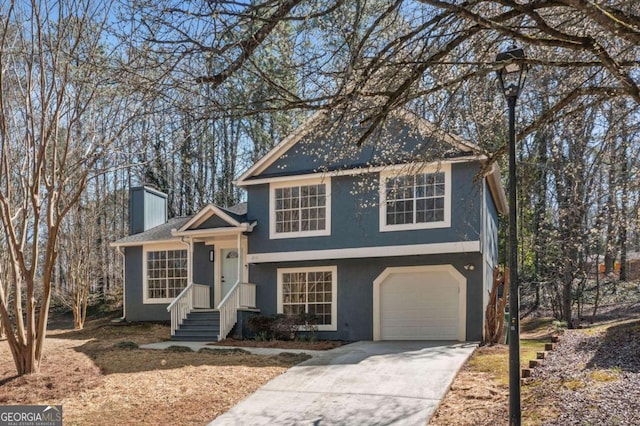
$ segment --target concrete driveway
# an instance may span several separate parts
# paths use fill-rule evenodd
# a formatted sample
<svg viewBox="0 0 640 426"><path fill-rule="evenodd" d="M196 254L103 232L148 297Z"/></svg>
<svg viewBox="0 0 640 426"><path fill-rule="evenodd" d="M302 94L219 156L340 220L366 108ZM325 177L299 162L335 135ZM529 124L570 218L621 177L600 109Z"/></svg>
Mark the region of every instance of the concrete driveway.
<svg viewBox="0 0 640 426"><path fill-rule="evenodd" d="M210 425L426 425L460 368L476 347L476 343L442 342L403 342L358 342L328 351L292 368L266 384L223 415L214 420Z"/></svg>

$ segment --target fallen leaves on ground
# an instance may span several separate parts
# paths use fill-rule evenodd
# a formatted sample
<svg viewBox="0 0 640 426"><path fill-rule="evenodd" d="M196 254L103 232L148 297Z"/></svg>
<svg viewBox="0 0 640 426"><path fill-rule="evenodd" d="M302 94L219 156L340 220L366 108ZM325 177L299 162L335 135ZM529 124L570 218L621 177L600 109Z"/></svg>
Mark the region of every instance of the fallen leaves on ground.
<svg viewBox="0 0 640 426"><path fill-rule="evenodd" d="M446 395L428 425L439 426L454 426L499 425L508 424L508 387L496 382L492 374L475 371L468 361L459 372ZM508 347L503 345L491 347L482 347L477 349L471 357L476 357L483 354L499 352L508 352Z"/></svg>

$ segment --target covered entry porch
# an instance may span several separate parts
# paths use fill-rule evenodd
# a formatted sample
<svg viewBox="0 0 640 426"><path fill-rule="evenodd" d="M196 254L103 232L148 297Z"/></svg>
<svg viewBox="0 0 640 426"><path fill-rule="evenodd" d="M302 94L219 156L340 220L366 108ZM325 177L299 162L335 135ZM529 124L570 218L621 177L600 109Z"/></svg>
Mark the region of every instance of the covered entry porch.
<svg viewBox="0 0 640 426"><path fill-rule="evenodd" d="M238 310L246 309L250 310L255 309L255 285L249 282L248 269L246 262L247 244L247 234L253 230L255 223L242 222L228 212L215 206L209 205L181 227L172 231L172 235L180 238L189 247L188 276L188 285L167 308L171 316L171 331L172 339L181 340L222 340L227 336L237 321Z"/></svg>

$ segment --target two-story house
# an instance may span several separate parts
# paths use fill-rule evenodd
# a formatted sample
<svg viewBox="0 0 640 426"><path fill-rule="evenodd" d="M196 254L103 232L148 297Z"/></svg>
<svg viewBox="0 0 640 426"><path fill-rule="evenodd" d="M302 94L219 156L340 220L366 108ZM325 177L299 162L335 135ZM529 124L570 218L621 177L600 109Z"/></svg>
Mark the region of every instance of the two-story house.
<svg viewBox="0 0 640 426"><path fill-rule="evenodd" d="M247 202L229 209L208 205L192 217L166 220L166 196L143 186L131 191L131 235L114 243L125 258L125 318L129 320L172 320L173 339L212 340L225 338L237 321L244 322L248 315L314 313L319 319L319 337L325 339L358 340L482 340L484 311L497 257L497 213L506 214L506 202L497 166L490 166L476 145L440 131L424 120L405 112L396 114L360 145L348 142L358 138L358 127L353 120L335 120L325 113L317 113L239 177L235 184L247 191Z"/></svg>

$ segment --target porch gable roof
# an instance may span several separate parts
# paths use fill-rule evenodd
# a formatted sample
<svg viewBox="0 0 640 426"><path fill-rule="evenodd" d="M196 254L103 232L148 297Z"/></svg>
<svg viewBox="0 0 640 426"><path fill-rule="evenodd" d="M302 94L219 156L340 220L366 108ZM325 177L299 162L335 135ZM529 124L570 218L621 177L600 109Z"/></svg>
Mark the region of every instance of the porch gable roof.
<svg viewBox="0 0 640 426"><path fill-rule="evenodd" d="M178 237L186 236L197 237L201 237L212 236L245 232L251 232L255 226L257 222L249 222L246 215L246 203L242 203L230 208L223 208L213 204L209 204L203 208L196 214L178 228L172 230L171 235ZM212 222L215 218L219 219L218 223Z"/></svg>

